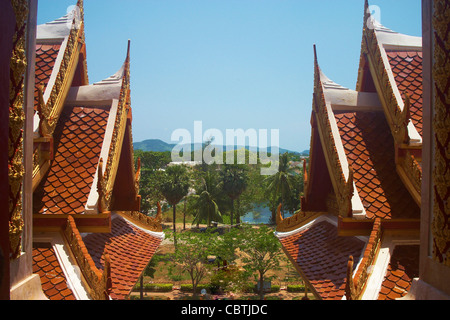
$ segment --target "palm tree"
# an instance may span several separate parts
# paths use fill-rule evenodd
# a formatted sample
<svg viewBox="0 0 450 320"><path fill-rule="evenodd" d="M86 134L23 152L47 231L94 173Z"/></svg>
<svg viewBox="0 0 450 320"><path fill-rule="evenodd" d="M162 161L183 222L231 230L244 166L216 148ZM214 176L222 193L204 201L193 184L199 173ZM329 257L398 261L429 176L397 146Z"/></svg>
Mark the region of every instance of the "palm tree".
<svg viewBox="0 0 450 320"><path fill-rule="evenodd" d="M228 195L232 202L230 220L231 225L233 225L233 219L235 206L234 205L234 201L239 198L242 193L244 192L248 185L249 176L248 178L247 168L241 165L225 165L220 173L220 178L221 180L219 185L222 190ZM238 215L237 221L239 221L239 217Z"/></svg>
<svg viewBox="0 0 450 320"><path fill-rule="evenodd" d="M176 206L188 193L190 184L190 180L188 172L186 167L181 165L176 165L174 166L169 166L165 171L163 175L160 184L160 190L162 194L166 199L168 203L172 206L173 210L173 229L176 233Z"/></svg>
<svg viewBox="0 0 450 320"><path fill-rule="evenodd" d="M274 200L276 200L279 204L280 200L284 207L285 206L290 207L291 196L293 188L292 184L293 176L293 170L289 166L289 162L288 153L285 153L280 156L278 171L273 175L266 178L268 185L266 190L269 196ZM272 211L272 218L274 221L274 211Z"/></svg>
<svg viewBox="0 0 450 320"><path fill-rule="evenodd" d="M210 226L212 221L223 222L222 216L219 209L215 199L215 180L213 175L210 171L206 171L201 178L201 184L197 190L196 194L191 196L195 200L194 209L198 212L194 218L193 223L198 225L202 221L207 221L208 226Z"/></svg>

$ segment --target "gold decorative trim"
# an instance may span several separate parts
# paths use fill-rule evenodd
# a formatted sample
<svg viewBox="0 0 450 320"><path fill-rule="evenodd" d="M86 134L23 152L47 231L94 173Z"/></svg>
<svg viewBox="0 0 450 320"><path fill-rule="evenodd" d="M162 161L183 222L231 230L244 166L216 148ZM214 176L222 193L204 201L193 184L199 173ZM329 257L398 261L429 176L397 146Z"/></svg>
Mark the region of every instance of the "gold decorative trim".
<svg viewBox="0 0 450 320"><path fill-rule="evenodd" d="M377 91L385 112L388 123L395 141L399 145L409 143L409 136L407 128L409 120L409 109L406 105L402 112L399 106L399 102L394 93L393 85L390 80L382 55L374 27L370 29L367 24L371 17L368 1L365 1L365 8L363 34L361 53L362 53L359 70L360 75L358 81L357 88L361 87L362 76L364 64L364 58L368 62Z"/></svg>
<svg viewBox="0 0 450 320"><path fill-rule="evenodd" d="M380 247L382 234L381 218L376 218L373 224L373 228L362 259L354 278L353 273L354 260L352 256L349 257L347 268L347 278L345 291L347 300L360 300L366 286L368 278L370 275L370 270L373 265Z"/></svg>
<svg viewBox="0 0 450 320"><path fill-rule="evenodd" d="M157 205L158 209L157 210L157 215L154 217L149 217L139 212L135 211L132 212L128 211L121 211L117 213L128 220L129 220L139 226L147 230L155 232L163 232L161 221L162 223L162 218L161 207L158 201Z"/></svg>
<svg viewBox="0 0 450 320"><path fill-rule="evenodd" d="M91 298L95 300L108 300L112 288L111 271L111 267L109 255L106 252L103 257L104 263L104 270L102 272L97 268L84 243L75 223L74 217L68 216L67 223L63 233L75 259L82 272L84 278L88 286L88 292Z"/></svg>
<svg viewBox="0 0 450 320"><path fill-rule="evenodd" d="M67 43L55 81L54 85L52 86L49 98L45 104L44 99L44 90L42 85L37 85L38 96L37 113L39 117L39 132L41 136L47 138L52 136L55 129L61 113L74 76L79 59L80 53L85 44L84 23L84 15L83 0L79 0L77 3L80 15L79 26L75 25L76 20L72 24L70 34L68 38ZM50 157L40 155L42 147L35 148L33 167L33 186L37 186L49 166ZM87 73L84 75L87 77Z"/></svg>
<svg viewBox="0 0 450 320"><path fill-rule="evenodd" d="M53 138L49 137L41 137L34 140L33 163L32 183L33 191L37 187L50 166L50 161L53 157Z"/></svg>
<svg viewBox="0 0 450 320"><path fill-rule="evenodd" d="M136 195L138 195L140 190L140 186L141 172L141 160L139 157L137 160L137 167L135 175L135 183ZM134 162L135 161L131 162L134 163ZM134 156L133 157L134 159Z"/></svg>
<svg viewBox="0 0 450 320"><path fill-rule="evenodd" d="M329 193L326 199L326 206L328 213L329 213L335 216L339 216L339 207L336 196L334 193Z"/></svg>
<svg viewBox="0 0 450 320"><path fill-rule="evenodd" d="M450 8L448 1L440 0L433 0L434 12L432 19L434 55L432 70L433 81L431 86L433 90L434 106L433 124L434 136L434 165L432 175L432 179L434 187L433 208L433 220L431 226L433 241L433 260L450 267L450 130L450 100L449 96L450 86L450 80L449 76L450 72L450 44L448 40L449 35L450 15Z"/></svg>
<svg viewBox="0 0 450 320"><path fill-rule="evenodd" d="M416 202L420 207L421 203L421 197L422 175L422 168L420 164L412 154L407 150L405 157L398 157L397 171L402 179L405 185Z"/></svg>
<svg viewBox="0 0 450 320"><path fill-rule="evenodd" d="M44 108L39 102L39 109L38 111L40 119L39 126L39 131L43 136L52 135L54 131L65 102L65 98L67 95L78 61L84 35L84 24L82 20L79 28L77 28L73 25L68 39L67 44L56 79L51 91L50 96Z"/></svg>
<svg viewBox="0 0 450 320"><path fill-rule="evenodd" d="M315 151L315 132L316 128L315 121L314 111L312 111L311 122L311 127L312 127L311 131L310 146L310 153L309 166L307 169L306 163L306 159L303 159L303 183L304 187L303 196L300 197L301 205L300 209L305 211L308 203L308 198L310 187L311 179L309 178L311 174L312 169L314 165L313 159L312 158Z"/></svg>
<svg viewBox="0 0 450 320"><path fill-rule="evenodd" d="M317 59L316 49L314 45L315 62L314 91L313 109L317 122L317 126L321 140L323 149L327 164L329 168L331 178L339 208L339 216L348 217L352 215L352 199L354 190L353 185L353 171L349 165L349 176L347 180L344 175L343 169L341 164L333 135L329 116L326 104L321 78L321 74Z"/></svg>
<svg viewBox="0 0 450 320"><path fill-rule="evenodd" d="M136 196L139 195L140 186L141 170L141 160L139 157L137 160L137 166L135 169L134 160L134 154L133 139L132 132L131 119L130 122L126 124L129 126L128 129L128 135L130 143L129 142L130 153L130 157L131 157L130 161L132 165L131 164L131 169L134 175L135 185L135 192Z"/></svg>
<svg viewBox="0 0 450 320"><path fill-rule="evenodd" d="M283 218L281 214L281 204L277 207L276 222L277 227L276 228L277 232L289 232L297 229L303 226L307 223L317 218L322 215L327 213L315 212L306 212L300 211L291 217L287 218Z"/></svg>
<svg viewBox="0 0 450 320"><path fill-rule="evenodd" d="M104 159L100 158L98 168L97 185L98 199L97 206L99 215L100 214L106 212L108 207L106 197L106 182L104 178L103 171L103 160Z"/></svg>
<svg viewBox="0 0 450 320"><path fill-rule="evenodd" d="M130 108L130 41L128 45L127 55L124 67L124 72L117 111L115 121L110 147L104 173L102 175L101 179L103 182L102 190L103 194L104 204L103 210L109 208L111 203L112 192L119 163L127 122L128 113ZM103 172L101 169L99 172Z"/></svg>
<svg viewBox="0 0 450 320"><path fill-rule="evenodd" d="M8 156L9 194L9 223L10 259L15 259L20 255L22 246L21 240L24 224L22 213L22 185L24 176L23 153L23 133L25 120L24 107L24 80L27 63L25 49L27 20L28 16L28 1L22 0L10 0L14 11L16 20L15 33L13 39L14 45L10 62L9 127Z"/></svg>

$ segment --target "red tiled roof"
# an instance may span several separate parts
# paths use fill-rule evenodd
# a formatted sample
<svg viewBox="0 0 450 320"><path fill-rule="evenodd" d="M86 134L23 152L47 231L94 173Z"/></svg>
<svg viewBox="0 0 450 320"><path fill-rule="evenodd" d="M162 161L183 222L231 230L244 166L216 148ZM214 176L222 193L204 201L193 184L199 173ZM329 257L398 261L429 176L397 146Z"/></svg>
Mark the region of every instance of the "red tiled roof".
<svg viewBox="0 0 450 320"><path fill-rule="evenodd" d="M36 87L40 84L44 84L44 92L52 73L54 65L60 49L60 44L56 45L38 44L36 47L36 52L35 75L35 83ZM35 90L35 107L37 103L37 90Z"/></svg>
<svg viewBox="0 0 450 320"><path fill-rule="evenodd" d="M387 55L399 90L402 95L407 94L409 95L411 104L410 110L411 116L411 120L421 136L423 131L423 112L422 108L423 100L422 101L423 90L422 81L423 83L422 70L422 52L418 51L388 51Z"/></svg>
<svg viewBox="0 0 450 320"><path fill-rule="evenodd" d="M40 276L42 288L46 296L51 300L75 300L75 297L71 289L68 288L67 284L67 280L58 261L54 251L50 244L34 244L33 253L33 272Z"/></svg>
<svg viewBox="0 0 450 320"><path fill-rule="evenodd" d="M93 107L65 106L55 131L55 155L48 173L43 179L36 191L36 201L34 207L35 213L56 214L79 214L83 212L87 201L98 164L109 114L109 109Z"/></svg>
<svg viewBox="0 0 450 320"><path fill-rule="evenodd" d="M365 244L364 242L354 237L346 237L338 236L337 227L326 221L322 221L314 224L310 227L295 234L284 238L279 239L285 251L299 267L305 276L323 300L341 300L345 294L345 287L347 268L347 264L349 256L353 256L357 262L359 257L362 255Z"/></svg>
<svg viewBox="0 0 450 320"><path fill-rule="evenodd" d="M413 279L419 277L419 257L420 249L419 245L402 245L395 247L390 263L379 294L378 300L392 300L400 298L406 295L409 290Z"/></svg>
<svg viewBox="0 0 450 320"><path fill-rule="evenodd" d="M161 240L145 232L134 226L121 217L117 217L112 220L111 233L99 233L86 235L83 240L88 250L98 269L102 270L104 262L102 258L104 253L107 252L111 260L112 291L110 295L112 299L122 300L126 298L129 294L153 256L161 242Z"/></svg>
<svg viewBox="0 0 450 320"><path fill-rule="evenodd" d="M335 116L348 161L354 172L354 180L360 197L366 211L367 218L372 219L378 217L383 219L402 218L420 218L420 210L403 184L397 173L395 163L394 142L388 125L382 112L349 112L347 113L336 113Z"/></svg>

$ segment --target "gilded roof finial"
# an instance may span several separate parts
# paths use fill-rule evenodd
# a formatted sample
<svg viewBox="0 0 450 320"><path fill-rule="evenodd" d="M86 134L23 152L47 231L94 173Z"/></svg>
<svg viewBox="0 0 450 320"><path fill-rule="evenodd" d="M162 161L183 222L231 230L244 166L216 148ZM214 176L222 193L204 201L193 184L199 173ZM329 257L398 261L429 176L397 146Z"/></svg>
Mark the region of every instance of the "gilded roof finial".
<svg viewBox="0 0 450 320"><path fill-rule="evenodd" d="M349 256L347 267L346 286L345 290L346 294L346 299L349 300L354 300L355 296L355 286L353 278L353 270L354 260L353 256Z"/></svg>
<svg viewBox="0 0 450 320"><path fill-rule="evenodd" d="M276 224L279 225L284 220L281 214L281 210L282 206L281 202L278 206L277 210L276 219Z"/></svg>
<svg viewBox="0 0 450 320"><path fill-rule="evenodd" d="M158 221L160 224L162 220L162 213L161 206L159 202L157 202L157 214L155 218L157 222Z"/></svg>

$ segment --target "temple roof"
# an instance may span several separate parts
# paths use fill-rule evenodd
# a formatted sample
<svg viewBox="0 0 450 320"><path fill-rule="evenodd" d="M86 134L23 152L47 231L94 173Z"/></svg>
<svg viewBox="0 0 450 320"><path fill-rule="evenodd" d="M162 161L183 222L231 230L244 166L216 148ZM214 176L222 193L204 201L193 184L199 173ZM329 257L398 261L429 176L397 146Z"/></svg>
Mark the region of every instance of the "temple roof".
<svg viewBox="0 0 450 320"><path fill-rule="evenodd" d="M39 102L38 99L38 86L43 85L43 92L45 92L56 62L59 52L61 45L59 44L36 44L36 56L35 79L36 88L35 91L35 109Z"/></svg>
<svg viewBox="0 0 450 320"><path fill-rule="evenodd" d="M379 23L370 13L368 1L366 0L363 35L359 73L357 83L357 91L377 91L381 98L381 102L392 129L396 144L404 143L410 146L420 146L422 142L422 123L421 119L422 115L422 38L403 34L390 30ZM411 106L406 102L408 96L411 100ZM367 86L367 78L370 78L371 85ZM402 112L407 119L401 119ZM406 128L396 128L406 124Z"/></svg>
<svg viewBox="0 0 450 320"><path fill-rule="evenodd" d="M57 256L53 247L48 243L34 243L33 248L33 273L40 275L43 292L49 300L76 300L73 291L67 286L67 279L58 260Z"/></svg>
<svg viewBox="0 0 450 320"><path fill-rule="evenodd" d="M50 299L125 299L142 274L164 237L162 232L160 209L157 219L147 217L138 212L140 203L139 188L139 169L135 168L132 141L130 87L130 45L129 41L125 60L121 68L113 75L97 83L88 85L84 38L83 1L78 0L77 5L68 15L49 23L39 26L36 50L36 86L34 128L33 208L34 252L33 269L40 275L44 294Z"/></svg>
<svg viewBox="0 0 450 320"><path fill-rule="evenodd" d="M54 155L48 170L35 190L36 199L34 207L34 213L45 214L77 214L98 212L99 192L98 187L99 179L108 172L110 176L110 189L103 191L111 193L121 153L132 147L122 148L122 144L127 126L131 126L127 119L127 114L132 111L127 107L129 100L127 93L129 89L129 57L130 49L128 44L126 60L122 67L112 76L93 85L77 86L71 87L67 95L52 136ZM134 177L134 163L129 163L133 167L130 173ZM106 162L106 167L99 168L102 161Z"/></svg>
<svg viewBox="0 0 450 320"><path fill-rule="evenodd" d="M415 274L412 261L416 255L411 253L417 243L420 229L421 145L422 125L422 65L421 38L399 34L381 25L372 18L366 1L365 23L357 88L353 90L344 87L327 77L320 67L314 45L315 68L311 150L309 171L305 175L305 189L301 210L292 217L285 219L277 216L277 233L284 250L317 297L323 299L389 299L404 296Z"/></svg>
<svg viewBox="0 0 450 320"><path fill-rule="evenodd" d="M414 245L411 244L407 245L399 245L394 248L385 276L381 284L381 287L377 300L393 300L404 297L408 292L410 290L413 279L419 277L419 253L420 249L418 244Z"/></svg>
<svg viewBox="0 0 450 320"><path fill-rule="evenodd" d="M35 138L52 134L56 123L58 119L69 88L73 85L84 85L88 83L87 67L86 60L84 27L83 0L78 0L77 4L64 16L51 22L37 26L36 47L36 59L35 68L36 72L35 83L35 111L34 124Z"/></svg>
<svg viewBox="0 0 450 320"><path fill-rule="evenodd" d="M323 300L341 300L345 294L345 286L348 256L352 255L358 260L362 255L367 239L355 237L347 237L339 236L335 217L321 216L303 227L293 232L275 234L280 239L283 249L299 272L310 284L312 290Z"/></svg>
<svg viewBox="0 0 450 320"><path fill-rule="evenodd" d="M390 50L386 52L389 60L390 66L394 75L395 81L399 91L408 95L411 101L410 114L411 112L411 120L421 137L423 134L422 121L423 116L422 107L422 85L423 81L422 76L422 60L423 56L421 51L404 50Z"/></svg>
<svg viewBox="0 0 450 320"><path fill-rule="evenodd" d="M68 8L71 10L65 15L59 18L54 20L37 26L37 35L36 37L38 41L49 40L61 40L61 41L70 35L71 29L81 27L82 19L81 13L82 7L81 9L79 5Z"/></svg>
<svg viewBox="0 0 450 320"><path fill-rule="evenodd" d="M103 269L104 265L103 256L106 252L111 260L111 266L112 290L110 296L113 299L123 299L127 297L145 269L162 240L163 237L161 233L150 232L140 228L118 215L115 215L112 219L111 233L92 233L84 236L83 240L92 258L99 269Z"/></svg>
<svg viewBox="0 0 450 320"><path fill-rule="evenodd" d="M36 198L34 209L35 213L54 214L79 214L84 213L88 198L91 191L99 160L108 121L110 108L106 107L72 106L66 106L60 118L60 122L55 131L55 155L47 175L35 192Z"/></svg>
<svg viewBox="0 0 450 320"><path fill-rule="evenodd" d="M353 171L353 176L358 194L362 202L368 219L380 218L386 219L420 218L420 210L403 184L399 182L400 178L396 170L394 144L384 114L380 112L360 112L336 112L335 117L348 162Z"/></svg>

